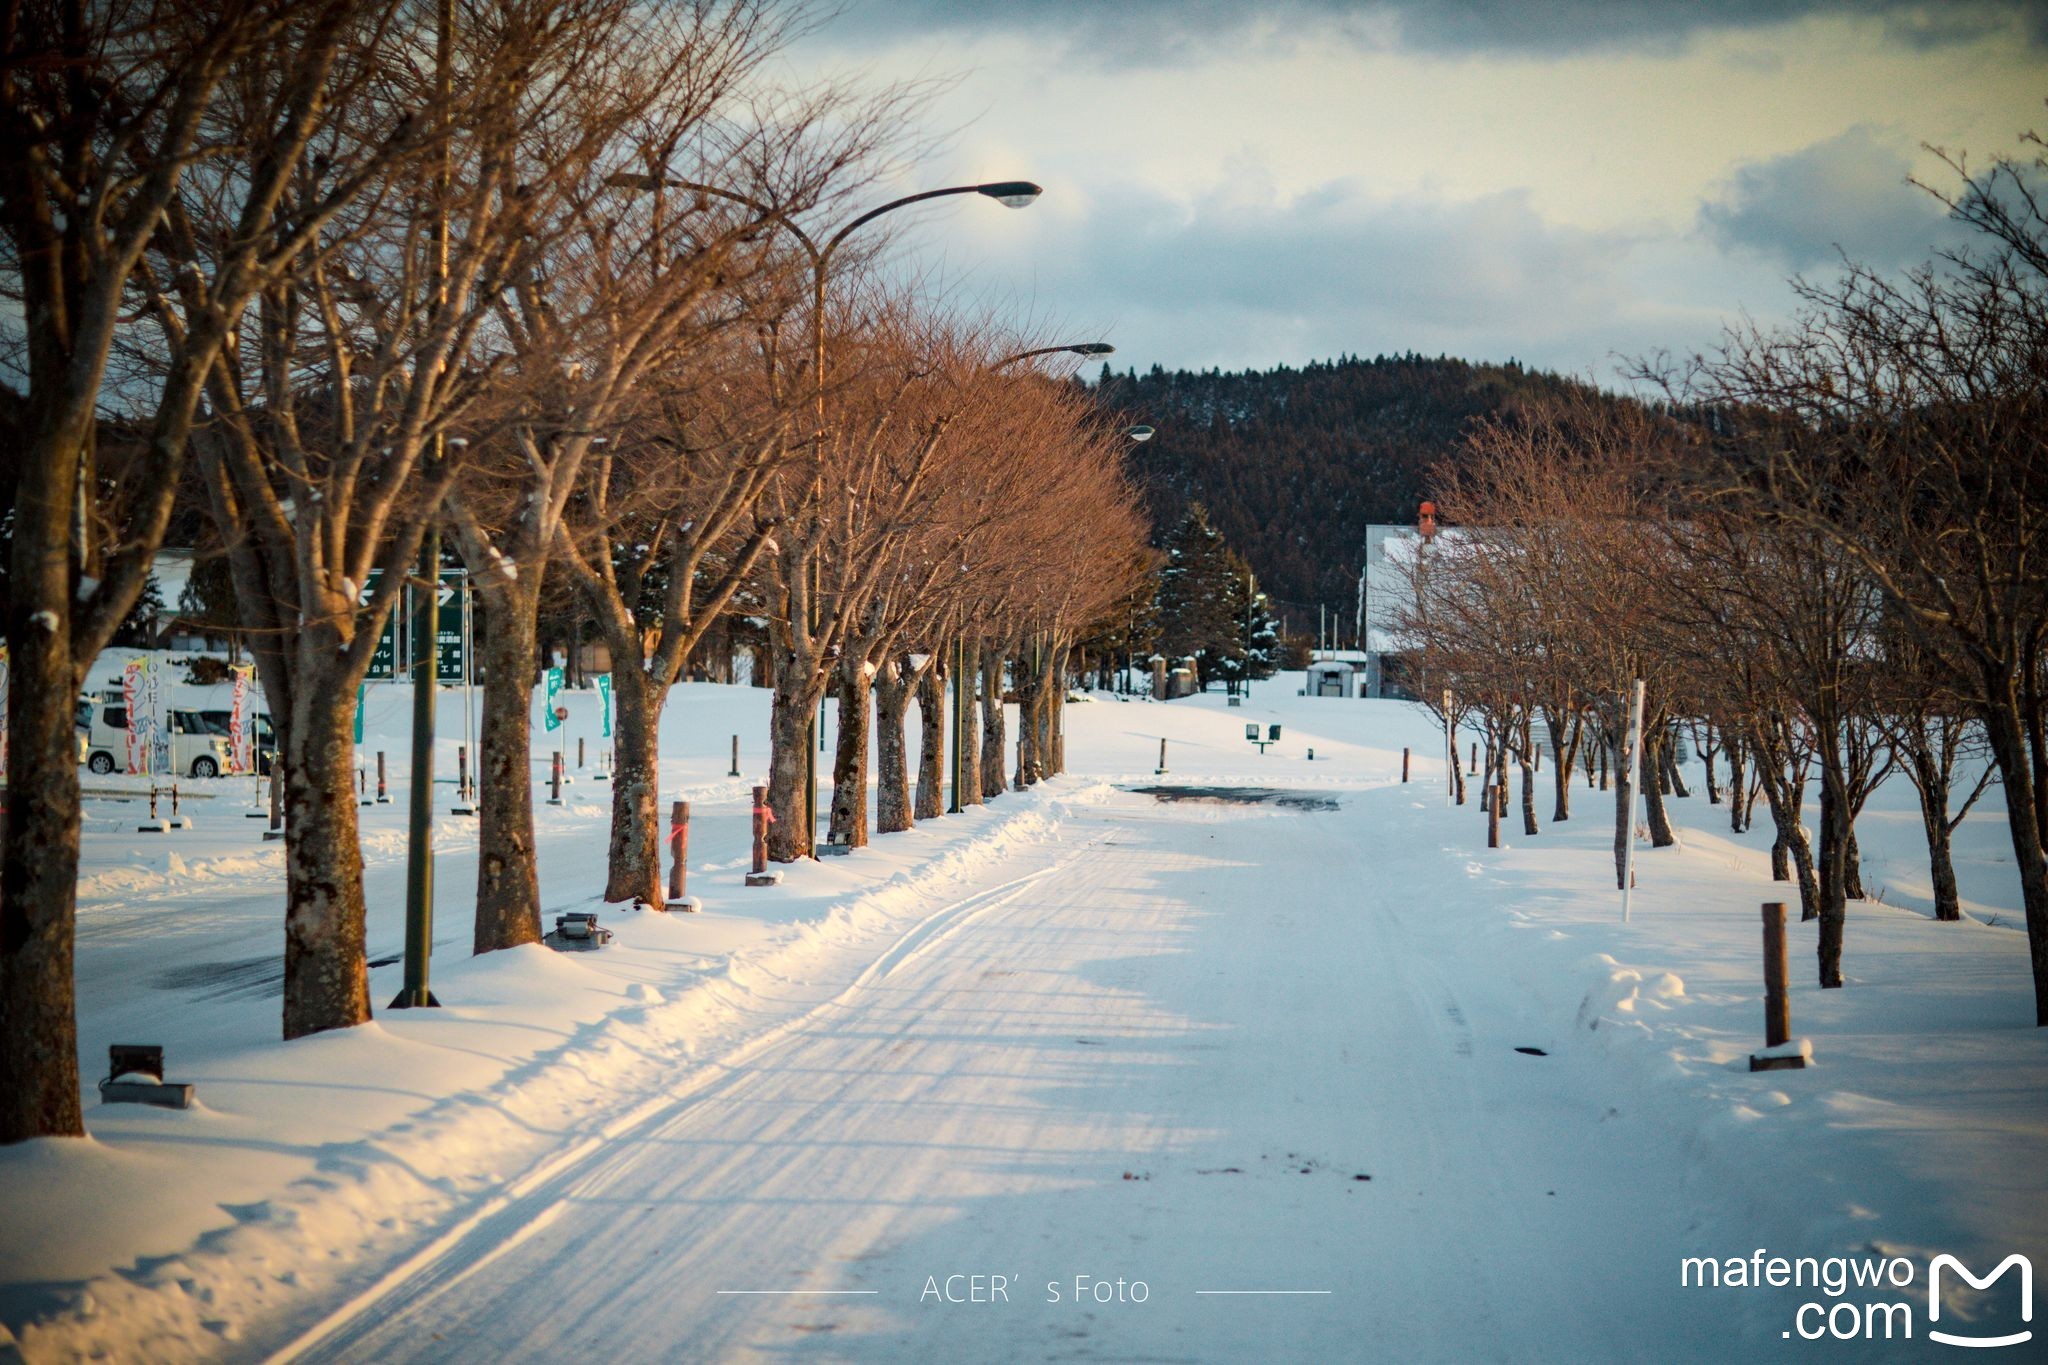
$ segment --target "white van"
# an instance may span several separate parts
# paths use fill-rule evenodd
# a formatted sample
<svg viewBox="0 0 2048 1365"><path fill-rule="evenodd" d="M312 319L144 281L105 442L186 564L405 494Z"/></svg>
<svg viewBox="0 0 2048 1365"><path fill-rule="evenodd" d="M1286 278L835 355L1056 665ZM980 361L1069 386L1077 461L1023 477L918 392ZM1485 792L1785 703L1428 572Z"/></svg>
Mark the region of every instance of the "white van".
<svg viewBox="0 0 2048 1365"><path fill-rule="evenodd" d="M180 708L167 711L165 721L169 736L172 774L181 776L214 777L230 769L230 749L227 737L214 733L200 711ZM92 773L104 775L128 770L128 717L126 703L85 697L79 703L79 714L85 734L84 761Z"/></svg>

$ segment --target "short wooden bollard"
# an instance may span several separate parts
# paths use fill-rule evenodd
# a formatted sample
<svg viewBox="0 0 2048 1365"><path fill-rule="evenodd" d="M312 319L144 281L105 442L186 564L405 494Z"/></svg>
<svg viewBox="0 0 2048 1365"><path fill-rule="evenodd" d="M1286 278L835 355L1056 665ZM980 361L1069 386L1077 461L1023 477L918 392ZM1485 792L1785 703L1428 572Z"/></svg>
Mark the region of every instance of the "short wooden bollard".
<svg viewBox="0 0 2048 1365"><path fill-rule="evenodd" d="M731 758L728 776L736 778L740 776L739 759L739 736L735 734L731 738Z"/></svg>
<svg viewBox="0 0 2048 1365"><path fill-rule="evenodd" d="M686 893L686 868L688 840L689 806L687 801L677 800L672 803L670 834L672 862L668 886L667 909L694 912L699 908L698 902Z"/></svg>
<svg viewBox="0 0 2048 1365"><path fill-rule="evenodd" d="M1167 760L1167 741L1163 736L1160 741L1160 752L1158 764L1155 770L1155 775L1162 775L1168 773Z"/></svg>
<svg viewBox="0 0 2048 1365"><path fill-rule="evenodd" d="M1810 1056L1810 1048L1802 1041L1795 1043L1791 1037L1789 1001L1789 975L1785 903L1775 902L1762 904L1764 966L1766 1050L1750 1056L1750 1071L1804 1069Z"/></svg>
<svg viewBox="0 0 2048 1365"><path fill-rule="evenodd" d="M772 885L780 881L780 871L769 871L767 865L767 841L768 825L775 818L767 802L767 787L758 785L753 787L752 829L753 833L752 852L752 869L744 879L747 886Z"/></svg>
<svg viewBox="0 0 2048 1365"><path fill-rule="evenodd" d="M377 751L376 756L377 780L377 787L376 804L390 804L388 789L386 755L384 751Z"/></svg>
<svg viewBox="0 0 2048 1365"><path fill-rule="evenodd" d="M358 782L359 804L366 805L372 804L372 800L367 791L367 773L364 765L358 764Z"/></svg>
<svg viewBox="0 0 2048 1365"><path fill-rule="evenodd" d="M1471 746L1471 756L1467 775L1476 776L1478 763L1478 746L1475 740Z"/></svg>
<svg viewBox="0 0 2048 1365"><path fill-rule="evenodd" d="M564 757L562 751L557 750L552 753L551 794L547 804L558 806L563 804L561 793L564 768Z"/></svg>
<svg viewBox="0 0 2048 1365"><path fill-rule="evenodd" d="M582 735L577 737L577 770L582 771L586 765L586 756L585 739Z"/></svg>
<svg viewBox="0 0 2048 1365"><path fill-rule="evenodd" d="M1402 755L1402 761L1401 780L1404 784L1410 781L1410 748L1404 747Z"/></svg>

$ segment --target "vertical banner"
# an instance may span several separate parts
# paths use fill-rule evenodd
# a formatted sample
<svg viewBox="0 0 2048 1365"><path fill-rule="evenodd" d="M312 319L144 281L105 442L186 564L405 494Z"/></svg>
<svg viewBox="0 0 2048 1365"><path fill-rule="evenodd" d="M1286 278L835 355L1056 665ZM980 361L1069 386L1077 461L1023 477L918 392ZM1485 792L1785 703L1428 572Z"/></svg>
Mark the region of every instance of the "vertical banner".
<svg viewBox="0 0 2048 1365"><path fill-rule="evenodd" d="M254 771L253 737L254 727L250 724L247 709L247 701L254 670L253 665L238 665L233 668L233 673L229 727L230 770L234 772Z"/></svg>
<svg viewBox="0 0 2048 1365"><path fill-rule="evenodd" d="M550 732L560 729L562 721L557 712L558 703L557 698L562 689L564 677L563 669L559 667L551 667L546 671L544 728Z"/></svg>
<svg viewBox="0 0 2048 1365"><path fill-rule="evenodd" d="M612 682L611 676L607 673L599 675L598 684L601 700L601 737L609 739L613 735ZM0 681L0 700L4 700L4 681Z"/></svg>
<svg viewBox="0 0 2048 1365"><path fill-rule="evenodd" d="M133 775L157 772L160 759L168 766L168 736L164 734L160 716L161 694L159 672L146 657L129 661L123 672L123 695L127 717L126 746L127 771Z"/></svg>
<svg viewBox="0 0 2048 1365"><path fill-rule="evenodd" d="M353 742L359 746L363 743L364 735L365 707L367 683L359 683L353 725Z"/></svg>

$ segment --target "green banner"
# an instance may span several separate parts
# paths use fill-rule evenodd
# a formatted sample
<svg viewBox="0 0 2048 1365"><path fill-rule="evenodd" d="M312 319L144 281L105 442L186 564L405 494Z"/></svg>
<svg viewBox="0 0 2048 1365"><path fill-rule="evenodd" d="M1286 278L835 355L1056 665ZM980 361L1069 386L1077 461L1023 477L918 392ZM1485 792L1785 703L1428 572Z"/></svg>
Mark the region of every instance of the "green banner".
<svg viewBox="0 0 2048 1365"><path fill-rule="evenodd" d="M562 689L564 676L562 668L554 667L547 670L545 692L546 707L544 719L545 729L551 732L562 727L563 721L557 699Z"/></svg>
<svg viewBox="0 0 2048 1365"><path fill-rule="evenodd" d="M353 735L354 743L359 746L364 742L366 683L359 683L357 700L353 725Z"/></svg>
<svg viewBox="0 0 2048 1365"><path fill-rule="evenodd" d="M609 738L613 733L612 690L612 681L609 674L601 674L598 680L598 688L601 697L602 711L602 737Z"/></svg>

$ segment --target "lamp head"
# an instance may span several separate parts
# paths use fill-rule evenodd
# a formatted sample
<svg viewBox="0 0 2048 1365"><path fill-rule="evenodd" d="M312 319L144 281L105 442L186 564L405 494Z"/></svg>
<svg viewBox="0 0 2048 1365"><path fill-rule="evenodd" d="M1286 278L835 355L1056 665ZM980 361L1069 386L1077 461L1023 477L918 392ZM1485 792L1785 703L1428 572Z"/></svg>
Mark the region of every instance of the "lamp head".
<svg viewBox="0 0 2048 1365"><path fill-rule="evenodd" d="M1042 192L1042 187L1028 181L1012 181L981 184L975 187L977 193L994 199L1007 207L1016 208L1028 207Z"/></svg>
<svg viewBox="0 0 2048 1365"><path fill-rule="evenodd" d="M1136 425L1127 429L1125 433L1128 438L1135 442L1143 442L1149 440L1154 434L1154 428L1148 425Z"/></svg>
<svg viewBox="0 0 2048 1365"><path fill-rule="evenodd" d="M1073 345L1067 348L1071 352L1079 355L1090 356L1106 355L1114 353L1114 346L1105 342L1092 342Z"/></svg>

